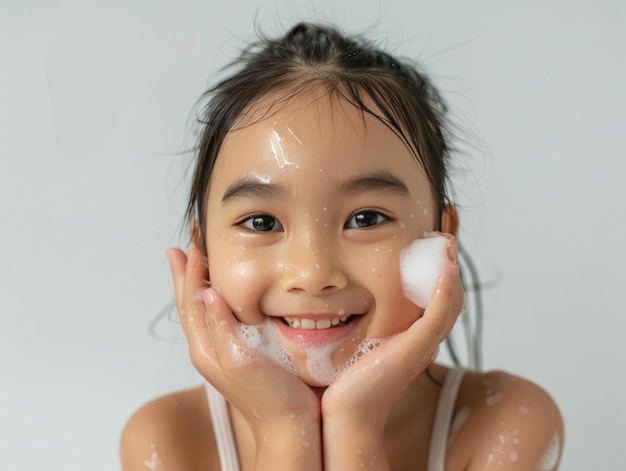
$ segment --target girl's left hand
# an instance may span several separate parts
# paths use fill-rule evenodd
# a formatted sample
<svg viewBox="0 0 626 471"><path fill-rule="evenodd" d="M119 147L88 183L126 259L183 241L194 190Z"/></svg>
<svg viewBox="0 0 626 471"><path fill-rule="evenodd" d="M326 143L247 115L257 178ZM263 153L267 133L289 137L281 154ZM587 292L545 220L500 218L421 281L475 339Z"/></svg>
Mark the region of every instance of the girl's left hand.
<svg viewBox="0 0 626 471"><path fill-rule="evenodd" d="M339 436L327 437L327 433L344 430L358 448L360 440L364 447L369 440L371 446L373 441L381 442L385 424L392 408L400 395L435 358L440 344L449 334L464 306L465 298L457 264L454 262L458 246L450 235L451 241L448 247L448 261L424 314L405 331L395 336L347 369L325 392L322 399L322 412L324 427L324 447L331 457L335 447L338 454L346 452L346 443ZM349 429L360 431L355 434L350 434Z"/></svg>

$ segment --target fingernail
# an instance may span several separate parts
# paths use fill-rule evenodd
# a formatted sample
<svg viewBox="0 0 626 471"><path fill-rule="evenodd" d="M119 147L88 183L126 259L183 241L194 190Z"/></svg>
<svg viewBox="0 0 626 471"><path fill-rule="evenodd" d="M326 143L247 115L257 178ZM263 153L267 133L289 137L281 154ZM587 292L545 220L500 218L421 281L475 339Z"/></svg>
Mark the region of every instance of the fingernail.
<svg viewBox="0 0 626 471"><path fill-rule="evenodd" d="M448 255L451 260L455 261L457 257L458 251L458 244L452 241L448 243Z"/></svg>
<svg viewBox="0 0 626 471"><path fill-rule="evenodd" d="M208 307L210 305L215 301L215 296L212 290L213 289L208 288L202 292L202 297L206 306Z"/></svg>

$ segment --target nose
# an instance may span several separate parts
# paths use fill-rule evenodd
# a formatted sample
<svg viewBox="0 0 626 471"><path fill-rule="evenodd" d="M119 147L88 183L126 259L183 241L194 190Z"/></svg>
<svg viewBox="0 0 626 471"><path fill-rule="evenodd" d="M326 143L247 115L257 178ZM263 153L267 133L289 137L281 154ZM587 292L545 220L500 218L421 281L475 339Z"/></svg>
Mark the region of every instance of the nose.
<svg viewBox="0 0 626 471"><path fill-rule="evenodd" d="M313 295L327 294L345 288L348 282L346 274L342 267L342 261L335 244L318 238L305 236L290 241L282 259L281 288L286 291L295 292L299 291Z"/></svg>

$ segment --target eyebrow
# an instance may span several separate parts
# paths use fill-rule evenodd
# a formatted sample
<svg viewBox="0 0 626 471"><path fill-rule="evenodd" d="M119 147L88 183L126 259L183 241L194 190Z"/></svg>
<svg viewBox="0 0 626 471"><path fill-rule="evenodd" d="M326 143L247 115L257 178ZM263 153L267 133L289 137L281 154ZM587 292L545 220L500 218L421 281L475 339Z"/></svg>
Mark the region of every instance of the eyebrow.
<svg viewBox="0 0 626 471"><path fill-rule="evenodd" d="M222 198L223 204L233 199L238 198L278 199L283 198L289 193L284 186L265 182L251 176L246 176L237 180L228 186ZM360 176L342 183L341 190L344 193L375 191L383 191L397 194L401 196L408 196L410 193L406 185L397 177L388 172L382 171Z"/></svg>
<svg viewBox="0 0 626 471"><path fill-rule="evenodd" d="M397 194L401 196L408 196L410 193L407 187L401 179L390 173L385 171L381 171L360 176L356 178L347 181L342 184L342 191L347 193L352 192L379 191L383 191Z"/></svg>
<svg viewBox="0 0 626 471"><path fill-rule="evenodd" d="M239 198L255 198L262 199L279 198L283 197L287 194L287 190L283 186L265 182L251 176L246 176L237 180L228 186L222 198L222 204L232 199Z"/></svg>

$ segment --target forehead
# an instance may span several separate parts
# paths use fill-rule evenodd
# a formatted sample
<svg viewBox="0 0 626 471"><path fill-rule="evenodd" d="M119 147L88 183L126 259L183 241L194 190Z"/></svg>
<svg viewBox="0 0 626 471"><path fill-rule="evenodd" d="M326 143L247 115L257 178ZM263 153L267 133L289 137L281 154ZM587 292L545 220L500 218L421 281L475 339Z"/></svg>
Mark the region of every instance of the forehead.
<svg viewBox="0 0 626 471"><path fill-rule="evenodd" d="M381 171L398 175L405 179L408 187L412 182L429 187L424 172L414 155L400 137L377 117L336 96L319 93L309 93L288 97L270 97L251 107L240 119L226 136L212 172L210 189L227 186L230 181L251 174L263 178L283 178L288 180L305 174L310 182L353 178L361 174Z"/></svg>

